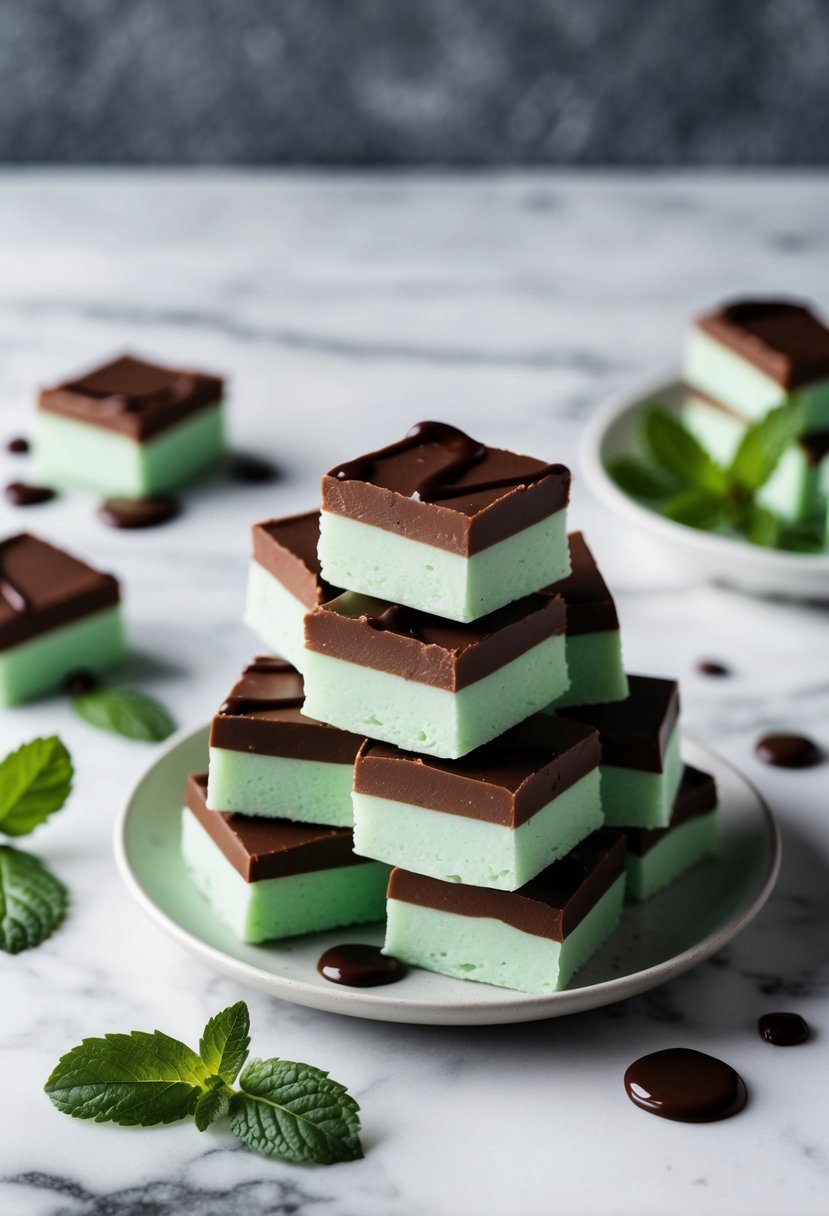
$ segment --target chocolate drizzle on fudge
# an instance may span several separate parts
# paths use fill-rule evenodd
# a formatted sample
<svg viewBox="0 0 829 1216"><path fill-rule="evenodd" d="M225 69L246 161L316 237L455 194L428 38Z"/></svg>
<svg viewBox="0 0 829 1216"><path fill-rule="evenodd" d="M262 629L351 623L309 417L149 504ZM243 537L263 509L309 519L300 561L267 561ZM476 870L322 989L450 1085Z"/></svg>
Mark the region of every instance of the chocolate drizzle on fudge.
<svg viewBox="0 0 829 1216"><path fill-rule="evenodd" d="M699 329L750 362L785 390L791 390L829 377L829 329L805 306L792 301L759 299L732 302L711 313L699 317L696 322Z"/></svg>

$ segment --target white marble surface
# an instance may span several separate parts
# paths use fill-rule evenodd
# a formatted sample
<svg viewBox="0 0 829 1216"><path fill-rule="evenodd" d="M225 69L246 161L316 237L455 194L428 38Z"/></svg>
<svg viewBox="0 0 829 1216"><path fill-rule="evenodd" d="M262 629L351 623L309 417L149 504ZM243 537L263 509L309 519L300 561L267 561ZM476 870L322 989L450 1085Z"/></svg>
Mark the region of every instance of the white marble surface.
<svg viewBox="0 0 829 1216"><path fill-rule="evenodd" d="M779 817L786 852L778 889L758 921L720 957L649 995L594 1014L511 1029L441 1030L353 1021L282 1004L216 976L165 938L131 903L114 871L110 841L113 818L154 749L93 732L57 700L1 715L3 750L35 734L59 730L77 761L77 788L67 809L29 840L72 888L72 914L49 944L15 958L0 955L0 1045L4 1091L0 1117L0 1216L223 1216L317 1212L332 1216L515 1216L692 1213L806 1216L825 1211L829 1169L825 1131L829 974L825 935L829 908L829 765L796 774L766 769L752 758L752 741L767 726L805 729L829 746L829 633L823 609L747 600L656 566L638 539L619 530L577 483L574 508L617 591L629 668L681 677L687 726L734 761L764 792ZM28 430L34 387L126 346L178 362L214 367L233 376L233 434L238 447L272 452L285 474L273 487L207 487L190 498L182 520L153 534L118 534L95 522L90 499L75 494L25 513L0 505L0 535L27 526L123 576L136 653L129 678L161 697L184 727L204 721L255 644L239 621L250 521L311 506L318 472L336 460L385 441L422 416L447 418L491 441L571 462L582 421L607 392L674 357L688 312L730 291L784 289L828 302L829 177L533 176L454 178L5 174L0 181L0 415L4 436ZM207 1015L240 997L250 1002L255 1052L313 1061L350 1086L363 1105L366 1159L329 1170L291 1167L240 1151L224 1130L200 1135L189 1125L141 1132L72 1121L55 1112L40 1088L59 1054L88 1034L157 1026L194 1041ZM748 1080L752 1102L741 1116L723 1124L692 1126L663 1122L633 1108L621 1089L624 1069L636 1055L668 1045L694 1046L728 1058ZM772 1008L799 1009L816 1029L813 1044L788 1051L765 1046L753 1030L757 1015ZM717 682L694 674L700 656L722 657L735 668L734 678ZM3 453L0 472L7 481L26 467Z"/></svg>

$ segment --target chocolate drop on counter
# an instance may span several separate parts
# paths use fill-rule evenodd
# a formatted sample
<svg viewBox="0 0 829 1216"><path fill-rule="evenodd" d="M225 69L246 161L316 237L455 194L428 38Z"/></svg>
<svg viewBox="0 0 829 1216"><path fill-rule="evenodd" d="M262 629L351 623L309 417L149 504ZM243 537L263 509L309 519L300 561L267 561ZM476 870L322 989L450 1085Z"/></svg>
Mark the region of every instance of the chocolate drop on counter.
<svg viewBox="0 0 829 1216"><path fill-rule="evenodd" d="M262 484L275 480L277 476L277 471L274 465L263 459L252 456L240 455L233 458L230 467L231 477L237 481L253 484Z"/></svg>
<svg viewBox="0 0 829 1216"><path fill-rule="evenodd" d="M399 959L383 955L379 947L365 944L344 944L327 950L319 959L317 969L320 975L331 982L347 986L364 988L385 985L399 981L407 974L407 967Z"/></svg>
<svg viewBox="0 0 829 1216"><path fill-rule="evenodd" d="M802 1044L807 1041L810 1033L808 1023L798 1014L787 1012L773 1012L761 1016L758 1020L758 1030L761 1037L770 1044L776 1046L789 1046Z"/></svg>
<svg viewBox="0 0 829 1216"><path fill-rule="evenodd" d="M726 665L718 661L703 659L698 662L697 667L697 671L701 674L716 677L726 677L731 675L731 669Z"/></svg>
<svg viewBox="0 0 829 1216"><path fill-rule="evenodd" d="M64 683L66 691L73 697L84 695L96 689L99 684L99 679L94 672L86 670L79 670L69 674Z"/></svg>
<svg viewBox="0 0 829 1216"><path fill-rule="evenodd" d="M675 1121L698 1123L716 1121L738 1113L746 1106L747 1096L744 1081L733 1068L719 1059L693 1049L673 1048L646 1055L637 1060L626 1070L624 1081L626 1092L635 1105L660 1117Z"/></svg>
<svg viewBox="0 0 829 1216"><path fill-rule="evenodd" d="M175 518L179 512L179 505L174 499L163 498L134 499L115 497L105 500L98 509L97 516L108 526L120 529L141 529L159 526Z"/></svg>
<svg viewBox="0 0 829 1216"><path fill-rule="evenodd" d="M36 505L49 501L57 496L55 490L48 487L38 486L20 482L14 482L7 485L5 489L5 497L12 505L24 507Z"/></svg>
<svg viewBox="0 0 829 1216"><path fill-rule="evenodd" d="M29 452L30 448L29 441L24 437L14 437L7 442L6 447L7 452L15 454L25 454Z"/></svg>
<svg viewBox="0 0 829 1216"><path fill-rule="evenodd" d="M821 750L813 740L805 736L794 734L779 733L766 735L759 739L755 746L755 752L759 759L772 766L788 768L800 768L813 766L821 761L823 757Z"/></svg>

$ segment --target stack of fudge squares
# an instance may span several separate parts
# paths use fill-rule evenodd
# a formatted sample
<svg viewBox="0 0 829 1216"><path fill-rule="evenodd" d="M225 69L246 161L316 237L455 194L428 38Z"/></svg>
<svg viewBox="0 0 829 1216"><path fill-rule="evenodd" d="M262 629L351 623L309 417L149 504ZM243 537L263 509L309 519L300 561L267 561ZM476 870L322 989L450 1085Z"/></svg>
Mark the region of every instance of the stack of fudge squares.
<svg viewBox="0 0 829 1216"><path fill-rule="evenodd" d="M560 990L618 924L625 894L644 900L712 850L717 833L714 779L681 764L678 689L673 681L624 674L616 607L583 536L567 533L568 469L479 444L448 424L421 423L398 443L341 465L322 478L322 511L255 524L245 618L270 653L249 665L212 722L208 775L188 778L183 840L187 868L219 914L243 940L258 941L386 918L385 952L420 968L533 993Z"/></svg>

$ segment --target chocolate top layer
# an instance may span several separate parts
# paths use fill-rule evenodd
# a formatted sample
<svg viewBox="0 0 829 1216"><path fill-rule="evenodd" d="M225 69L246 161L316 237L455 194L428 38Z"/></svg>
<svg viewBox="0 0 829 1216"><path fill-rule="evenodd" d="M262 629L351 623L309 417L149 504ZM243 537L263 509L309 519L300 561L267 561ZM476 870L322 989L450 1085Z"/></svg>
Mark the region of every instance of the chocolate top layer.
<svg viewBox="0 0 829 1216"><path fill-rule="evenodd" d="M38 409L113 431L136 441L144 441L201 409L221 401L225 382L219 377L195 371L181 371L150 363L126 354L81 376L40 392Z"/></svg>
<svg viewBox="0 0 829 1216"><path fill-rule="evenodd" d="M566 604L566 633L571 636L580 635L603 631L618 630L619 623L614 601L582 533L576 531L568 536L571 562L571 574L546 589L551 593L561 594Z"/></svg>
<svg viewBox="0 0 829 1216"><path fill-rule="evenodd" d="M633 675L628 677L629 695L625 700L606 704L562 708L556 712L566 717L594 726L600 732L603 764L661 773L663 769L665 752L679 714L679 691L677 681Z"/></svg>
<svg viewBox="0 0 829 1216"><path fill-rule="evenodd" d="M385 744L367 741L360 750L355 770L354 791L515 828L599 765L601 756L598 733L590 727L540 713L459 760L448 761L415 755Z"/></svg>
<svg viewBox="0 0 829 1216"><path fill-rule="evenodd" d="M119 600L119 584L113 576L99 572L77 559L30 534L22 533L0 542L0 649L5 649L98 610L115 605Z"/></svg>
<svg viewBox="0 0 829 1216"><path fill-rule="evenodd" d="M568 504L571 475L563 465L548 465L537 459L482 445L455 428L442 423L426 422L415 425L403 440L334 468L322 479L322 509L468 557L540 521Z"/></svg>
<svg viewBox="0 0 829 1216"><path fill-rule="evenodd" d="M209 810L206 803L207 774L191 775L186 779L185 804L224 854L227 859L248 883L274 878L365 863L366 859L352 853L352 829L324 827L286 820L247 816Z"/></svg>
<svg viewBox="0 0 829 1216"><path fill-rule="evenodd" d="M487 676L547 638L565 632L565 605L560 596L532 595L466 625L347 591L305 617L305 644L308 649L425 684L456 691Z"/></svg>
<svg viewBox="0 0 829 1216"><path fill-rule="evenodd" d="M303 678L290 664L276 657L258 656L245 669L226 700L212 720L209 746L237 751L330 763L353 764L363 738L305 717L300 710L304 700Z"/></svg>
<svg viewBox="0 0 829 1216"><path fill-rule="evenodd" d="M628 851L640 856L644 855L660 841L666 834L680 825L715 809L717 805L717 791L714 777L687 764L684 769L681 783L674 803L670 823L666 827L653 829L631 828L625 829Z"/></svg>
<svg viewBox="0 0 829 1216"><path fill-rule="evenodd" d="M314 511L298 515L261 522L253 525L252 531L254 560L281 582L285 588L305 605L309 610L337 595L339 591L322 579L317 551L319 536L319 511Z"/></svg>
<svg viewBox="0 0 829 1216"><path fill-rule="evenodd" d="M564 858L554 863L517 891L508 892L443 881L398 869L392 871L388 892L389 898L464 916L497 919L523 932L561 942L574 930L625 869L625 838L622 832L602 827L581 842Z"/></svg>
<svg viewBox="0 0 829 1216"><path fill-rule="evenodd" d="M735 301L697 319L697 327L750 362L784 389L792 389L829 377L829 330L808 306L790 301L773 299Z"/></svg>

